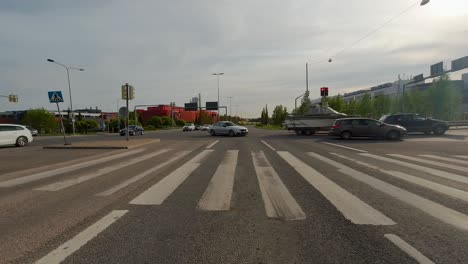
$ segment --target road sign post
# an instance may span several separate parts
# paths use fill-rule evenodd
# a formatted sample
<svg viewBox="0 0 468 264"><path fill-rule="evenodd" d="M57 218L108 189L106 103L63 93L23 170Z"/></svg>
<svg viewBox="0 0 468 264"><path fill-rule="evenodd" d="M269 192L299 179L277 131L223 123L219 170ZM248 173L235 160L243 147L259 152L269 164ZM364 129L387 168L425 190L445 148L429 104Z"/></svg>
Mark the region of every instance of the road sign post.
<svg viewBox="0 0 468 264"><path fill-rule="evenodd" d="M59 103L64 101L63 98L61 91L49 91L48 94L49 99L50 103L56 103L56 104L60 118L60 120L61 128L64 140L64 145L71 145L71 143L68 143L66 138L65 129L63 122L63 117L60 110Z"/></svg>
<svg viewBox="0 0 468 264"><path fill-rule="evenodd" d="M121 90L122 99L126 100L126 106L127 110L126 117L126 140L129 141L129 113L128 109L129 105L129 100L135 99L134 98L134 90L133 86L132 86L127 83L124 85L122 85Z"/></svg>

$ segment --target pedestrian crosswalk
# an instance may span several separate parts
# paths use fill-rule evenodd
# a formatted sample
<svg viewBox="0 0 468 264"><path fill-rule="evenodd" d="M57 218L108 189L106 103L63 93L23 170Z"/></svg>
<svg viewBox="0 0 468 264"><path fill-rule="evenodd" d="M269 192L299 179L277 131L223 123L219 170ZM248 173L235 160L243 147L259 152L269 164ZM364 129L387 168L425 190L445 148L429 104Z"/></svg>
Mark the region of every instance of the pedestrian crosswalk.
<svg viewBox="0 0 468 264"><path fill-rule="evenodd" d="M168 203L168 198L175 194L187 179L205 174L205 180L199 182L203 190L193 197L196 204L194 209L201 213L209 213L213 211L231 211L235 195L243 195L243 190L236 187L235 181L240 175L239 166L251 168L253 180L261 197L265 216L269 218L288 220L303 220L313 216L307 211L303 201L291 186L288 178L295 177L306 184L308 192L318 192L323 200L334 208L343 218L356 225L398 225L399 217L392 214L393 210L385 210L385 206L389 206L393 203L403 203L438 221L462 230L468 231L468 216L466 212L431 199L432 194L445 196L468 205L468 158L460 155L446 155L442 156L424 153L413 155L391 153L385 154L378 154L362 151L351 156L346 154L348 150L337 149L329 152L323 150L319 152L290 150L282 150L270 142L259 141L257 148L247 149L225 149L224 144L217 144L220 140L186 150L179 150L168 148L153 150L142 148L106 156L60 168L25 175L0 182L0 189L20 186L30 184L33 191L51 194L104 178L109 177L128 167L140 167L133 173L127 172L116 180L106 182L102 189L93 193L95 199L116 194L146 178L161 178L157 182L152 181L150 186L131 197L129 204L136 206L156 206ZM388 204L376 206L371 197L361 195L342 182L335 182L333 177L343 177L353 182L359 183L388 198ZM401 187L409 185L427 190L427 196L412 192L411 188ZM202 166L214 168L207 175L201 170ZM395 181L404 183L395 185ZM150 164L155 159L159 160Z"/></svg>

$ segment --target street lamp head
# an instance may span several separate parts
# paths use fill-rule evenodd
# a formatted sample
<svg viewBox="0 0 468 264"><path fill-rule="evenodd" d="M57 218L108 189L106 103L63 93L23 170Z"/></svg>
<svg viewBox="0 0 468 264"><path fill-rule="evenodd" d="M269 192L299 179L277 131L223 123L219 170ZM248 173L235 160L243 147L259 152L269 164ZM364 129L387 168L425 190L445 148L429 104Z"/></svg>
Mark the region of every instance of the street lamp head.
<svg viewBox="0 0 468 264"><path fill-rule="evenodd" d="M421 4L419 5L423 6L429 3L431 1L429 0L422 0Z"/></svg>
<svg viewBox="0 0 468 264"><path fill-rule="evenodd" d="M48 62L55 62L55 61L51 59L47 59Z"/></svg>
<svg viewBox="0 0 468 264"><path fill-rule="evenodd" d="M80 71L84 71L84 69L80 68L81 69L77 69Z"/></svg>

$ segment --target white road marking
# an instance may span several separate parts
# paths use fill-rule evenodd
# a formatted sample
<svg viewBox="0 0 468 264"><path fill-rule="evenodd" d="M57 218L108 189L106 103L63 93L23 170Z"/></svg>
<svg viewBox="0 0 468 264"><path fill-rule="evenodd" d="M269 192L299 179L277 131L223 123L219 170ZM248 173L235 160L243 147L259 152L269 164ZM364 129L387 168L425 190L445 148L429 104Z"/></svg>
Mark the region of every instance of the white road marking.
<svg viewBox="0 0 468 264"><path fill-rule="evenodd" d="M308 153L309 155L318 159L338 169L338 171L372 187L396 199L408 204L445 223L456 227L463 230L468 231L468 216L422 197L385 182L363 173L355 170L349 167L317 154L313 153Z"/></svg>
<svg viewBox="0 0 468 264"><path fill-rule="evenodd" d="M421 253L416 249L402 239L396 235L392 234L385 234L384 237L385 237L402 250L418 262L418 263L423 264L435 264L435 263Z"/></svg>
<svg viewBox="0 0 468 264"><path fill-rule="evenodd" d="M459 171L464 172L468 172L468 168L455 165L429 160L422 159L405 155L397 154L386 154L393 157L395 157L400 158L417 162L426 164L433 165L441 167Z"/></svg>
<svg viewBox="0 0 468 264"><path fill-rule="evenodd" d="M463 191L427 180L414 176L398 171L391 171L385 170L370 164L363 162L341 155L334 153L329 153L336 156L353 162L369 168L375 169L388 175L409 182L429 189L452 197L468 202L468 192Z"/></svg>
<svg viewBox="0 0 468 264"><path fill-rule="evenodd" d="M210 149L211 148L219 142L219 140L217 140L215 141L206 147L208 149Z"/></svg>
<svg viewBox="0 0 468 264"><path fill-rule="evenodd" d="M369 152L367 151L358 149L346 146L335 144L327 142L321 142L325 144L334 146L346 149L355 151L365 153Z"/></svg>
<svg viewBox="0 0 468 264"><path fill-rule="evenodd" d="M109 161L128 156L137 154L147 149L136 149L134 150L114 155L85 162L79 163L56 169L39 173L37 173L6 181L0 182L0 187L11 187L31 182L51 177L61 174L92 166L98 164Z"/></svg>
<svg viewBox="0 0 468 264"><path fill-rule="evenodd" d="M453 156L455 157L464 159L468 159L468 156L464 155L456 155L458 156Z"/></svg>
<svg viewBox="0 0 468 264"><path fill-rule="evenodd" d="M450 158L444 157L433 155L420 155L420 156L428 158L436 159L450 162L457 163L461 164L468 165L468 161L467 160L463 160ZM468 167L466 170L468 171Z"/></svg>
<svg viewBox="0 0 468 264"><path fill-rule="evenodd" d="M380 212L364 202L335 183L327 178L304 162L286 151L278 151L278 154L288 163L308 182L316 189L343 214L345 218L356 224L381 225L392 225L396 224L395 222Z"/></svg>
<svg viewBox="0 0 468 264"><path fill-rule="evenodd" d="M60 246L56 249L40 259L35 262L37 264L49 264L60 263L95 237L120 218L126 214L129 210L115 210L110 213L77 235Z"/></svg>
<svg viewBox="0 0 468 264"><path fill-rule="evenodd" d="M204 150L196 156L186 163L168 175L160 181L145 191L130 202L130 204L143 205L159 205L163 203L190 175L198 168L208 155L215 150Z"/></svg>
<svg viewBox="0 0 468 264"><path fill-rule="evenodd" d="M166 161L157 165L154 167L135 176L103 192L96 194L98 196L106 196L110 195L131 184L164 167L182 158L190 153L190 151L183 151L176 153L173 157Z"/></svg>
<svg viewBox="0 0 468 264"><path fill-rule="evenodd" d="M261 151L256 153L252 151L252 156L255 169L261 192L267 216L271 218L278 218L288 220L302 220L307 217L290 193L280 178L267 159L263 151Z"/></svg>
<svg viewBox="0 0 468 264"><path fill-rule="evenodd" d="M162 154L171 150L172 149L162 149L155 152L150 153L145 155L136 157L132 159L124 161L118 164L105 167L91 173L83 175L79 177L67 180L57 182L47 185L34 189L40 191L58 191L84 182L106 174L120 169L143 161L154 157Z"/></svg>
<svg viewBox="0 0 468 264"><path fill-rule="evenodd" d="M228 150L223 159L221 163L218 167L209 184L198 204L198 208L205 210L229 210L230 208L232 194L233 190L235 173L237 164L239 150Z"/></svg>
<svg viewBox="0 0 468 264"><path fill-rule="evenodd" d="M272 147L272 146L265 142L266 141L261 140L261 142L267 146L269 148L274 151L276 151L276 149Z"/></svg>
<svg viewBox="0 0 468 264"><path fill-rule="evenodd" d="M410 163L385 157L380 156L368 153L361 153L360 155L371 158L391 163L410 168L424 172L432 175L451 180L468 184L468 177L467 177L452 173L426 167Z"/></svg>

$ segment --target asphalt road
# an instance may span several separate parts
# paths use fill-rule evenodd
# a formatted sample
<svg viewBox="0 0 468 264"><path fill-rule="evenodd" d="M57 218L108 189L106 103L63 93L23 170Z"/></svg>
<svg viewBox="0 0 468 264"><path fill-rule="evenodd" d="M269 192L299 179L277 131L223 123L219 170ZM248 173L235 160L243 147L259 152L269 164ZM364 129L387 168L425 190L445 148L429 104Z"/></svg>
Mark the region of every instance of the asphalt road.
<svg viewBox="0 0 468 264"><path fill-rule="evenodd" d="M389 141L364 139L344 141L321 135L297 136L286 131L271 131L249 128L250 132L246 137L212 137L202 131L186 132L171 130L144 134L143 138L161 138L160 142L128 150L68 150L42 149L43 145L60 144L61 137L39 138L26 148L0 148L0 263L297 263L468 263L468 130L456 130L443 137L413 135L401 141ZM117 136L95 136L73 137L71 142L116 139Z"/></svg>

